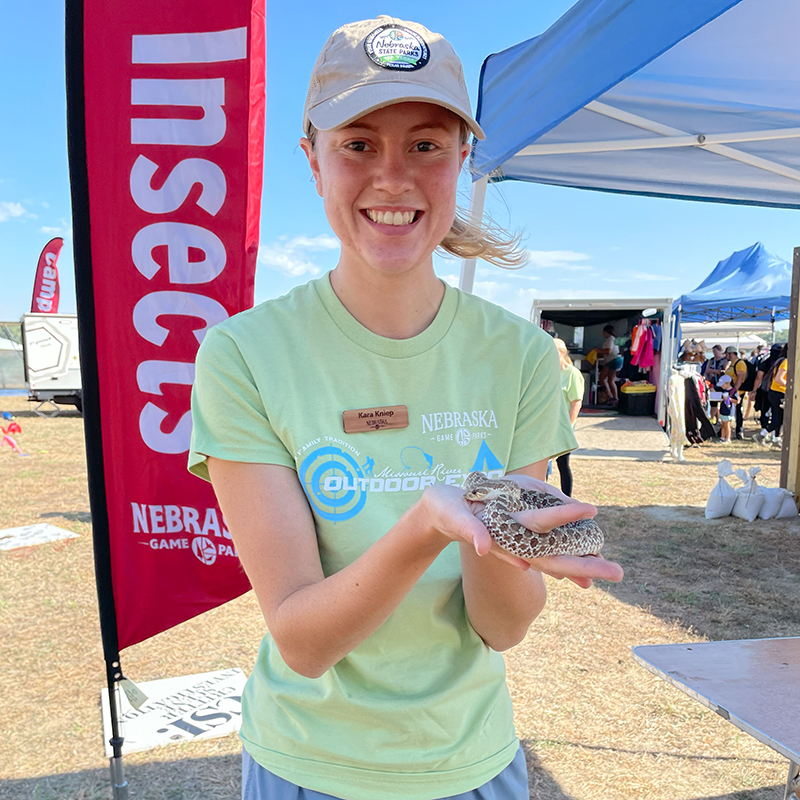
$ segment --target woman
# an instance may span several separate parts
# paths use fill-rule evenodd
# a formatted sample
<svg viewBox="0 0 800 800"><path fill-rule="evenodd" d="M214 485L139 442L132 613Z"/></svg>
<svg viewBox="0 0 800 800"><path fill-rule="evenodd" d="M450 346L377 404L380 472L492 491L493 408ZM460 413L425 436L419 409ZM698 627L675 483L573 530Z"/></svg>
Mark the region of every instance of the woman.
<svg viewBox="0 0 800 800"><path fill-rule="evenodd" d="M619 348L616 343L613 326L607 324L602 331L605 340L603 347L599 349L602 359L599 381L605 390L608 398L609 405L617 405L619 400L616 382L616 374L623 364L623 360L619 352Z"/></svg>
<svg viewBox="0 0 800 800"><path fill-rule="evenodd" d="M557 557L524 561L496 547L480 520L482 504L466 502L459 484L472 468L509 473L524 486L542 487L547 460L576 446L558 389L558 358L549 337L529 323L446 285L435 276L431 255L438 246L507 263L516 259L510 245L458 221L455 205L458 175L470 149L469 132L483 136L471 113L458 58L444 38L415 23L384 17L343 26L329 38L313 70L300 142L342 253L332 273L223 322L208 332L197 359L190 470L211 480L268 627L243 697L243 797L249 800L337 797L346 800L431 800L435 798L528 797L525 762L514 732L501 652L520 641L546 601L542 572L588 586L594 578L621 580L621 568L599 557ZM521 523L542 530L596 513L593 507L571 501L565 506L519 514Z"/></svg>
<svg viewBox="0 0 800 800"><path fill-rule="evenodd" d="M574 429L582 403L584 392L584 378L582 372L575 367L570 358L565 342L559 338L555 338L554 341L559 355L561 370L561 386L564 398L567 406L570 423L574 431ZM560 476L561 491L568 496L572 497L573 478L569 461L570 456L568 452L557 457L556 461Z"/></svg>
<svg viewBox="0 0 800 800"><path fill-rule="evenodd" d="M785 394L786 392L788 361L788 345L784 345L777 360L772 367L769 376L769 382L768 399L771 412L765 439L765 444L771 438L773 444L781 444L781 430L783 423Z"/></svg>

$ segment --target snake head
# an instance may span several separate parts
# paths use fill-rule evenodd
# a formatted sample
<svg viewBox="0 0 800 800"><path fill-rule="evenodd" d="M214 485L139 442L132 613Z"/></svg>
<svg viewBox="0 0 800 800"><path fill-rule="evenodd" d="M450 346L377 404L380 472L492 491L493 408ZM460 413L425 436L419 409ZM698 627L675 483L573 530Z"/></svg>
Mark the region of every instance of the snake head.
<svg viewBox="0 0 800 800"><path fill-rule="evenodd" d="M483 484L488 481L488 475L478 471L473 471L468 474L462 486L466 493L471 493Z"/></svg>

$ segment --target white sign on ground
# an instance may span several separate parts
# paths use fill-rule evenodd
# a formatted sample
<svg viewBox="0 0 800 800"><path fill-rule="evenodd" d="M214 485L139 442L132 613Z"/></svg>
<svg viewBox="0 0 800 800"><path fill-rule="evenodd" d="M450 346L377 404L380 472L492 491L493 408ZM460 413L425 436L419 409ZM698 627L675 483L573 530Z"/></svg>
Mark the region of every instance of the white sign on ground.
<svg viewBox="0 0 800 800"><path fill-rule="evenodd" d="M241 719L241 697L247 677L240 668L145 682L136 684L148 698L138 709L134 709L123 692L118 692L121 702L120 725L124 739L123 753L139 752L186 740L217 738L239 730ZM108 742L112 735L107 689L103 689L101 695L102 710L107 757L111 757L112 752Z"/></svg>
<svg viewBox="0 0 800 800"><path fill-rule="evenodd" d="M10 550L70 538L78 538L78 534L52 525L48 523L40 523L31 525L0 530L0 550Z"/></svg>

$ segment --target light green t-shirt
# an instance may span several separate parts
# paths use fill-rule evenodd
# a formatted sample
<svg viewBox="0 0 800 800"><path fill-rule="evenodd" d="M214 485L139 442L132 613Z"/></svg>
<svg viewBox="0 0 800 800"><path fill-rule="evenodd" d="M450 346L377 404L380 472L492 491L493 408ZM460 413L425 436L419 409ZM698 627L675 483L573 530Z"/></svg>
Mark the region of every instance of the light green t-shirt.
<svg viewBox="0 0 800 800"><path fill-rule="evenodd" d="M582 373L572 364L561 370L561 384L565 399L568 404L576 400L582 400L584 392L584 378Z"/></svg>
<svg viewBox="0 0 800 800"><path fill-rule="evenodd" d="M388 531L429 485L440 482L460 485L468 471L479 469L497 475L568 451L576 447L561 395L558 356L550 337L532 324L486 302L448 287L436 318L422 334L406 340L385 339L364 328L342 307L326 276L233 317L209 330L199 351L192 403L193 429L190 470L207 480L206 456L245 462L279 464L296 470L313 512L323 570L327 576L346 567ZM295 784L350 800L425 800L468 791L492 779L511 762L518 747L502 656L484 644L466 617L458 545L452 544L443 551L385 623L319 679L304 678L287 667L269 633L264 637L253 673L246 684L241 735L247 751L264 767ZM408 406L409 427L347 434L343 432L342 411L398 405Z"/></svg>

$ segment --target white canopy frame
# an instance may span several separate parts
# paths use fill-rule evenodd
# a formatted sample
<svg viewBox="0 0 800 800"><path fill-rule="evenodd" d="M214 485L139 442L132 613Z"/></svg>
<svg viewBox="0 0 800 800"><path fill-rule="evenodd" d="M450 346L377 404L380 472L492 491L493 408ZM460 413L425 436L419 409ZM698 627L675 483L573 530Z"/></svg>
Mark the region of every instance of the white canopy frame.
<svg viewBox="0 0 800 800"><path fill-rule="evenodd" d="M616 108L600 101L592 101L583 108L644 130L659 134L658 138L645 138L563 143L557 144L529 145L518 152L517 156L545 156L557 154L580 154L680 147L696 147L774 174L800 182L800 171L755 155L744 152L728 145L735 143L800 138L800 128L790 128L718 134L692 134ZM489 176L484 176L473 183L470 208L470 222L479 226L483 217ZM469 294L473 291L476 259L463 259L462 263L459 288Z"/></svg>

